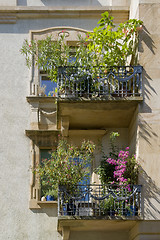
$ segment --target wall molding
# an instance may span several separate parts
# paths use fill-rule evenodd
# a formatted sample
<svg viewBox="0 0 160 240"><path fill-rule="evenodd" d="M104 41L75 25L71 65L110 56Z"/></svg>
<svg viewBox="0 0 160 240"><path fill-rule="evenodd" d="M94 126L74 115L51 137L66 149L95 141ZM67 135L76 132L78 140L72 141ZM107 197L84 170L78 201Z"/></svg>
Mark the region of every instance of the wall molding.
<svg viewBox="0 0 160 240"><path fill-rule="evenodd" d="M123 22L129 19L129 7L98 7L84 7L86 8L80 7L69 8L65 7L61 8L49 7L20 7L16 6L18 7L0 7L0 23L16 23L16 19L38 18L100 18L102 13L106 11L108 11L114 18L114 22L117 23Z"/></svg>

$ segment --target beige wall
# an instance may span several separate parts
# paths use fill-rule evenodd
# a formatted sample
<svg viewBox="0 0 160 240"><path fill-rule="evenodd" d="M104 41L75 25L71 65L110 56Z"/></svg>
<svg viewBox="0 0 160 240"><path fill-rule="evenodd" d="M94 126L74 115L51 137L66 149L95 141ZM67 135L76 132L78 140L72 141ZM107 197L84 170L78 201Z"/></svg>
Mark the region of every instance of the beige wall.
<svg viewBox="0 0 160 240"><path fill-rule="evenodd" d="M136 154L138 154L137 151L136 147L137 145L137 123L138 125L137 121L139 108L137 106L137 108L134 113L132 117L132 119L129 126L129 131L127 132L129 132L128 136L129 140L130 153L138 155Z"/></svg>
<svg viewBox="0 0 160 240"><path fill-rule="evenodd" d="M0 6L16 6L17 4L17 0L0 0Z"/></svg>
<svg viewBox="0 0 160 240"><path fill-rule="evenodd" d="M0 239L17 240L42 240L47 239L60 240L61 238L57 232L57 208L30 210L29 207L31 172L31 155L30 140L25 134L25 130L30 128L30 106L25 97L30 94L30 70L27 69L24 58L19 52L25 38L29 39L29 30L35 30L56 26L69 26L78 27L90 30L96 25L98 19L87 19L83 18L77 19L62 18L52 19L37 19L31 18L29 19L17 19L16 24L0 24L0 37L1 41L0 54L1 71L0 78L1 85L0 90L0 122L1 126L0 137L1 141L0 148L0 165L1 163L0 186L1 218L0 221Z"/></svg>
<svg viewBox="0 0 160 240"><path fill-rule="evenodd" d="M160 4L141 4L139 10L139 17L143 20L144 24L144 28L140 35L140 54L139 56L140 60L140 64L144 67L143 78L143 85L144 103L140 107L138 135L139 137L139 159L142 167L141 178L140 178L143 185L144 209L144 215L145 219L160 219L160 204L160 194L159 196L160 188L160 170L159 166L160 160L160 149L159 145L160 133L160 107L159 102L160 90L159 83L160 79L159 76L160 70L159 59L160 55L159 40L160 36L159 32L159 28L160 16L159 18Z"/></svg>
<svg viewBox="0 0 160 240"><path fill-rule="evenodd" d="M31 163L30 152L30 140L25 135L25 129L29 129L30 125L30 107L26 100L26 96L30 93L30 79L29 71L25 65L24 58L19 51L25 38L29 39L29 30L35 30L56 26L69 26L82 28L91 31L98 21L98 17L92 18L72 18L68 17L64 18L40 18L26 17L20 20L20 14L15 24L0 24L0 37L1 41L0 56L1 69L0 80L1 84L0 91L0 101L1 111L0 118L1 128L0 137L1 141L0 148L0 162L1 166L0 187L1 191L0 198L1 205L0 232L0 239L19 240L51 240L60 240L61 238L57 232L57 209L29 210L30 178L30 167ZM159 103L160 89L160 50L159 46L160 32L160 16L159 18L160 5L152 1L153 4L145 4L144 0L139 9L139 16L144 22L144 29L140 37L140 63L144 68L143 87L144 99L144 103L140 105L138 120L138 127L136 131L136 112L128 129L114 129L112 130L120 132L120 146L130 145L131 149L135 149L133 144L137 139L137 153L142 167L142 171L140 177L140 181L143 185L143 206L145 219L160 220L160 170L159 166L160 160L160 107ZM96 239L94 232L81 233L73 232L70 239ZM101 237L111 239L117 239L117 233L97 232L97 240ZM99 136L107 151L109 134L112 129L105 129L109 131L103 136ZM152 228L154 236L152 239L158 239L159 229L159 220ZM16 6L16 1L6 0L4 1L0 0L0 6ZM130 239L150 239L145 234L145 230L149 235L151 231L147 232L147 224L142 234ZM33 1L18 0L17 4L22 6L33 5ZM52 5L52 1L38 0L34 2L34 6L47 3ZM92 1L95 6L104 5L104 1ZM119 235L123 240L128 239L126 233ZM90 1L82 1L81 3L90 5ZM132 11L132 15L136 17L138 12ZM96 162L100 159L97 152ZM93 140L98 137L92 136ZM71 138L78 139L70 135ZM120 4L119 0L116 4ZM109 0L108 4L112 3ZM75 6L78 3L74 2ZM150 226L153 225L149 222Z"/></svg>
<svg viewBox="0 0 160 240"><path fill-rule="evenodd" d="M160 239L160 235L159 231L160 227L160 222L158 221L140 221L135 224L135 225L129 232L129 240L158 240Z"/></svg>
<svg viewBox="0 0 160 240"><path fill-rule="evenodd" d="M70 233L70 238L69 240L98 240L96 239L104 240L108 239L113 240L118 240L116 239L123 240L128 240L128 233L124 231L119 232L101 231L97 232L99 231L90 231L78 232L74 231Z"/></svg>

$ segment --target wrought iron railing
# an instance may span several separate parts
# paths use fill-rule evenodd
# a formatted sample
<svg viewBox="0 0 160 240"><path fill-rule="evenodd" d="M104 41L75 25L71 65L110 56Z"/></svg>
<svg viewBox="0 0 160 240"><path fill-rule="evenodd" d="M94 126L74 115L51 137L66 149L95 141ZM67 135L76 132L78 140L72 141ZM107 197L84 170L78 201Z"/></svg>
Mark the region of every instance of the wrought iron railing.
<svg viewBox="0 0 160 240"><path fill-rule="evenodd" d="M134 216L141 217L141 185L136 185L130 186L130 189L125 186L109 185L99 185L93 184L95 185L78 185L73 188L68 189L66 186L59 186L58 199L58 215L61 216L92 216L96 217L103 216L113 217L124 216L127 218L134 217Z"/></svg>
<svg viewBox="0 0 160 240"><path fill-rule="evenodd" d="M115 97L129 97L142 96L142 66L124 66L106 67L104 66L91 68L89 69L82 67L72 67L58 67L58 81L57 85L58 89L58 97L65 98L72 98L83 97L96 99L97 98L106 98L110 96Z"/></svg>

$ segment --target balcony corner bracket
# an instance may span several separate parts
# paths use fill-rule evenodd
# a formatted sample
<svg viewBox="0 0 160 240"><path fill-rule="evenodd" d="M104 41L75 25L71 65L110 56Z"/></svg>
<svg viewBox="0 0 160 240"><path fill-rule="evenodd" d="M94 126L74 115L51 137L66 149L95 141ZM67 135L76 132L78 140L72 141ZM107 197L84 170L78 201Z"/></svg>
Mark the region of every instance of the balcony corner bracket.
<svg viewBox="0 0 160 240"><path fill-rule="evenodd" d="M69 123L69 117L67 116L63 116L61 119L61 132L63 137L68 137Z"/></svg>
<svg viewBox="0 0 160 240"><path fill-rule="evenodd" d="M62 239L65 240L69 240L70 231L70 227L66 226L63 226L62 229Z"/></svg>

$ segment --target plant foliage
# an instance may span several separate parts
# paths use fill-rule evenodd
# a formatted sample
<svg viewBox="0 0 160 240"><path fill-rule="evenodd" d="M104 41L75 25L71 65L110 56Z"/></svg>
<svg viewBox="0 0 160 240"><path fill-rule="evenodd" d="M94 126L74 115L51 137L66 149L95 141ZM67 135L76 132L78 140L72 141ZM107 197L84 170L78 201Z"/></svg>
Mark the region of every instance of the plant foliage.
<svg viewBox="0 0 160 240"><path fill-rule="evenodd" d="M58 189L58 185L63 185L67 186L68 189L72 189L77 186L76 185L89 178L90 170L90 166L92 159L92 155L95 148L95 145L90 141L83 141L80 147L77 147L68 143L65 139L60 139L58 143L57 149L51 153L51 157L48 159L43 159L43 161L39 164L38 164L34 170L35 174L36 172L40 178L43 192L46 196L46 192L47 192L51 189Z"/></svg>
<svg viewBox="0 0 160 240"><path fill-rule="evenodd" d="M70 66L81 67L84 71L88 70L94 79L95 74L97 77L96 66L120 66L128 64L129 57L130 58L132 65L137 64L138 31L141 29L142 22L141 20L131 19L125 22L120 24L119 27L116 27L113 22L113 17L109 16L108 12L102 13L102 18L98 23L98 27L95 27L92 32L88 32L85 39L83 39L80 34L78 35L79 41L75 49L75 55L74 61L70 61L70 49L65 40L65 30L63 30L61 35L56 39L51 35L42 40L33 40L30 42L27 40L25 40L21 49L21 53L25 56L27 66L30 67L32 66L33 62L39 66L39 68L47 72L48 75L51 80L57 81L57 68L61 66Z"/></svg>

